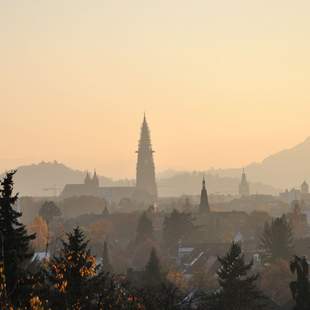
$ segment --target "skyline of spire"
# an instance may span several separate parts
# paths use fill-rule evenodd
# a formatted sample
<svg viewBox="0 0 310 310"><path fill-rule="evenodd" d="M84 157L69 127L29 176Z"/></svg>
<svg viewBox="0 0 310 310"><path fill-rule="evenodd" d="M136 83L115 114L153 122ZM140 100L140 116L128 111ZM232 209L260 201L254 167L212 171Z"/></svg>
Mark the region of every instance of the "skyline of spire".
<svg viewBox="0 0 310 310"><path fill-rule="evenodd" d="M239 194L241 197L245 197L250 195L250 188L245 171L244 167L242 171L241 181L239 185Z"/></svg>
<svg viewBox="0 0 310 310"><path fill-rule="evenodd" d="M199 208L199 212L210 212L210 208L208 199L208 195L207 191L206 186L205 176L203 176L202 184L202 188L201 192Z"/></svg>
<svg viewBox="0 0 310 310"><path fill-rule="evenodd" d="M156 202L158 196L156 180L155 171L155 167L153 155L154 152L152 148L150 130L147 121L145 113L144 112L143 122L141 128L139 143L138 143L136 175L136 189L147 192L152 198Z"/></svg>

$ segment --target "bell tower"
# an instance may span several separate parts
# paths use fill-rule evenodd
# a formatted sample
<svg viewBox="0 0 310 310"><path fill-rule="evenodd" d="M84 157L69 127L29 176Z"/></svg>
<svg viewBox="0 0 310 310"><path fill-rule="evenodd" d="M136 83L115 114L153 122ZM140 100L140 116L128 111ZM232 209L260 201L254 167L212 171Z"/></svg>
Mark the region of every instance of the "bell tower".
<svg viewBox="0 0 310 310"><path fill-rule="evenodd" d="M210 208L209 204L207 191L206 186L205 178L204 176L202 183L202 187L200 201L199 208L199 212L203 213L204 212L210 212Z"/></svg>

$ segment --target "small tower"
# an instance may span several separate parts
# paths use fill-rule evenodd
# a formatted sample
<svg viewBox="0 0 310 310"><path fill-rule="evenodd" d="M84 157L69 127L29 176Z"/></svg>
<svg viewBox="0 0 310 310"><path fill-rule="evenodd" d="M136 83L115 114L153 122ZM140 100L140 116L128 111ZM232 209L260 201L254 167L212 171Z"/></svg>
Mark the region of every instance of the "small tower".
<svg viewBox="0 0 310 310"><path fill-rule="evenodd" d="M97 188L99 187L99 179L97 175L96 170L94 170L94 173L92 181L93 186Z"/></svg>
<svg viewBox="0 0 310 310"><path fill-rule="evenodd" d="M202 186L200 201L199 208L199 212L201 213L210 212L210 209L209 204L207 191L206 186L205 177L203 177Z"/></svg>
<svg viewBox="0 0 310 310"><path fill-rule="evenodd" d="M239 187L239 194L241 197L245 197L250 195L250 191L249 184L247 180L247 179L244 169L243 170L243 171L240 184Z"/></svg>
<svg viewBox="0 0 310 310"><path fill-rule="evenodd" d="M304 181L301 186L301 193L304 194L309 194L309 186L307 182L305 181Z"/></svg>

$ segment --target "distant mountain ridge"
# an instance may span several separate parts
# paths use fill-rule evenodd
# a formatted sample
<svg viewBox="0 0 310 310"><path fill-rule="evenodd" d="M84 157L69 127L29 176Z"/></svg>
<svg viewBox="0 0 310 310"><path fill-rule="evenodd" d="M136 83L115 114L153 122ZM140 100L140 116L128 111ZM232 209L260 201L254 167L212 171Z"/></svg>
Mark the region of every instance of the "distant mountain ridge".
<svg viewBox="0 0 310 310"><path fill-rule="evenodd" d="M42 162L35 164L21 166L16 168L17 172L14 179L16 191L20 193L23 196L49 196L60 193L66 184L78 184L83 182L86 175L86 171L75 170L61 163L55 161L53 162ZM129 181L113 181L112 179L102 176L98 176L102 186L124 185L128 185Z"/></svg>
<svg viewBox="0 0 310 310"><path fill-rule="evenodd" d="M310 136L305 141L293 147L284 150L269 156L260 163L253 163L245 167L246 172L250 181L257 182L261 182L272 185L274 187L283 189L297 187L305 180L310 183ZM236 169L216 169L207 171L210 173L215 173L223 177L239 177L243 168L238 168Z"/></svg>
<svg viewBox="0 0 310 310"><path fill-rule="evenodd" d="M274 154L265 159L260 163L253 163L245 167L248 179L251 184L251 193L275 194L284 189L298 186L306 179L310 184L310 136L305 141L293 147ZM162 196L173 196L199 194L200 190L202 174L205 174L209 192L212 193L237 194L242 168L235 168L233 169L211 169L205 172L180 172L173 170L169 170L159 173L158 183L159 193ZM65 184L76 183L82 183L87 171L75 170L61 163L55 161L53 162L42 162L38 164L26 165L17 168L18 171L15 178L16 189L21 195L36 196L48 196L53 194L53 191L59 193L63 188ZM122 180L116 181L110 178L103 176L99 176L101 186L111 186L134 185L135 180Z"/></svg>
<svg viewBox="0 0 310 310"><path fill-rule="evenodd" d="M217 174L205 172L181 172L167 178L159 179L157 183L158 183L158 189L161 196L169 196L192 195L200 195L201 185L202 187L202 178L205 177L207 186L208 193L215 194L230 194L234 195L238 194L238 190L240 181L240 175L237 177L229 177L221 176ZM258 182L252 182L250 186L251 193L256 194L265 194L276 195L279 191L279 190L271 186Z"/></svg>
<svg viewBox="0 0 310 310"><path fill-rule="evenodd" d="M53 162L42 162L38 164L27 165L21 166L17 168L17 173L15 177L15 189L19 192L21 196L51 196L60 193L66 184L78 184L83 182L87 171L75 170L61 163L55 161ZM161 176L164 178L158 178L157 182L160 196L199 195L201 187L203 172L187 172L179 173L170 171L170 174L165 174ZM239 178L226 177L222 177L212 174L205 174L209 193L236 194L238 189ZM113 180L104 176L98 176L100 181L100 186L126 186L130 185L134 186L135 180ZM277 190L270 186L257 183L251 185L253 193L275 194Z"/></svg>

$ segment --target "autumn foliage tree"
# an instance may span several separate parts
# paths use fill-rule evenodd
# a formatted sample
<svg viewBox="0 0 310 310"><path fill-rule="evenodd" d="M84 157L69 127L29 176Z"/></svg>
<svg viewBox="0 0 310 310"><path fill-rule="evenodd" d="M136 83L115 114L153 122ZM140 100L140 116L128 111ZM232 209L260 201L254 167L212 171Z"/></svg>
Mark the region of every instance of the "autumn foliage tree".
<svg viewBox="0 0 310 310"><path fill-rule="evenodd" d="M68 309L88 309L89 302L91 294L89 284L90 279L96 274L96 262L95 257L92 256L88 247L88 243L85 239L84 234L78 226L72 233L67 234L67 241L62 241L63 247L58 256L55 256L50 262L48 272L48 277L55 290L55 297L52 302L55 308L60 303L59 307L61 308L64 303Z"/></svg>
<svg viewBox="0 0 310 310"><path fill-rule="evenodd" d="M41 216L37 216L34 220L28 227L28 231L35 234L36 238L32 241L32 245L34 249L40 251L45 250L47 242L48 242L48 227L46 222Z"/></svg>

